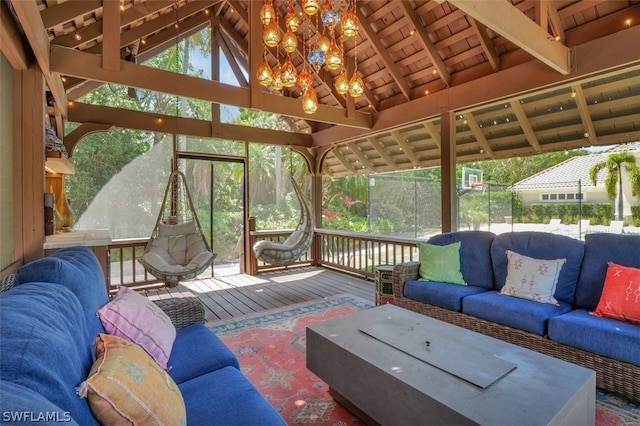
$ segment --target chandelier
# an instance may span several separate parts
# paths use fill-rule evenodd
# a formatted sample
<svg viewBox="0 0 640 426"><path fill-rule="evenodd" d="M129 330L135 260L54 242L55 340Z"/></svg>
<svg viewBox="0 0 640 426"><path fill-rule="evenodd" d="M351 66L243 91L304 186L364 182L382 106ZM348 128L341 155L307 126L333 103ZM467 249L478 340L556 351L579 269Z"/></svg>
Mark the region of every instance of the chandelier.
<svg viewBox="0 0 640 426"><path fill-rule="evenodd" d="M260 85L278 91L284 88L291 88L297 85L301 89L303 111L308 114L316 112L318 105L317 95L314 85L314 75L309 70L313 70L316 74L324 67L330 70L341 70L333 83L337 93L355 98L361 96L364 90L364 84L357 71L357 37L360 25L356 11L356 0L264 0L260 15L263 26L263 61L257 71L257 79ZM354 37L355 52L354 59L354 70L351 78L347 77L344 56L344 37ZM307 31L301 30L303 64L299 74L291 60L291 54L299 50L298 31L304 26ZM268 56L270 52L277 62L273 69L269 66ZM315 37L311 35L311 25L315 26ZM304 13L296 14L296 8L301 9ZM284 19L284 27L280 26L280 19ZM281 8L287 12L281 17ZM280 63L281 56L285 61Z"/></svg>

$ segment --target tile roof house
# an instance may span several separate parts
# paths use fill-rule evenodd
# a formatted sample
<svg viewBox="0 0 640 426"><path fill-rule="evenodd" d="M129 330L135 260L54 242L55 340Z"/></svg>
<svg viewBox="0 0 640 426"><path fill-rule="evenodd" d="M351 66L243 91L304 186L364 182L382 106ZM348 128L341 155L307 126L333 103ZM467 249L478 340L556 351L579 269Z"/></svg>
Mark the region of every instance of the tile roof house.
<svg viewBox="0 0 640 426"><path fill-rule="evenodd" d="M607 173L604 169L600 171L596 185L594 186L589 176L590 169L596 164L606 160L607 156L612 153L625 151L632 152L636 158L636 163L640 166L640 141L621 145L618 145L603 152L574 157L522 180L513 185L512 189L518 193L524 205L539 203L577 203L581 198L584 203L610 203L605 187L605 178ZM623 175L624 216L631 215L630 206L640 205L640 199L632 196L628 176Z"/></svg>

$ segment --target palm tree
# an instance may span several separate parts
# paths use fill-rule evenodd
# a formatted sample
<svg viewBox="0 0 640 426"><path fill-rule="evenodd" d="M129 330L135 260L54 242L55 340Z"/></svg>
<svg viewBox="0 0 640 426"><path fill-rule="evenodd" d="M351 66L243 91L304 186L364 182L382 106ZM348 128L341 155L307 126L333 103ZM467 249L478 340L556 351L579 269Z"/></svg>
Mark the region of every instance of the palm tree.
<svg viewBox="0 0 640 426"><path fill-rule="evenodd" d="M623 167L629 173L632 189L632 195L636 196L640 196L640 169L636 164L636 160L633 154L625 151L620 153L614 153L609 155L606 161L599 162L590 168L590 179L594 186L597 184L597 179L599 172L603 169L607 169L607 175L605 178L605 187L610 200L615 201L617 195L620 194L618 201L618 220L623 220L622 174Z"/></svg>

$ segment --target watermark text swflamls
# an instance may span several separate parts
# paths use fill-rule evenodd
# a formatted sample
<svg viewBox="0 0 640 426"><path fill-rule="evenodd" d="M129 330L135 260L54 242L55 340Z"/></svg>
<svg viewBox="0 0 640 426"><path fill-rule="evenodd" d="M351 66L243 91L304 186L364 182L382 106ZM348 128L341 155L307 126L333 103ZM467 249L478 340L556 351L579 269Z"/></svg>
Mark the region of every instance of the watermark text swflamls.
<svg viewBox="0 0 640 426"><path fill-rule="evenodd" d="M4 411L2 414L2 421L5 422L18 423L25 422L23 423L32 422L59 422L57 423L70 422L72 419L69 412L47 411Z"/></svg>

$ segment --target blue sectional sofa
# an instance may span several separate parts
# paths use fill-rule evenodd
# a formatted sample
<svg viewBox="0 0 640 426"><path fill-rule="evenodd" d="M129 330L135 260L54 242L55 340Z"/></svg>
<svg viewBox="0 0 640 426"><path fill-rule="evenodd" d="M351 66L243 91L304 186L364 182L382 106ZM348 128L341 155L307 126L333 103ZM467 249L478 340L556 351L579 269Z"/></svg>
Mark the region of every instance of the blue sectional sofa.
<svg viewBox="0 0 640 426"><path fill-rule="evenodd" d="M590 368L597 372L597 386L623 394L635 400L640 400L640 325L592 315L602 293L609 262L640 269L640 235L608 234L587 234L584 242L564 236L542 232L516 232L497 235L484 231L461 231L436 235L427 240L430 245L445 246L460 241L460 271L467 285L420 280L419 276L420 262L411 262L395 265L393 272L394 303L408 309ZM557 304L547 303L499 294L507 278L508 250L536 259L567 259L560 269L554 294Z"/></svg>
<svg viewBox="0 0 640 426"><path fill-rule="evenodd" d="M85 247L75 247L61 250L50 256L25 265L16 272L14 286L0 295L0 410L3 422L51 424L61 421L72 424L87 425L98 424L86 399L79 396L76 388L85 380L96 358L94 342L98 333L106 333L95 312L109 301L101 267L94 254ZM169 360L169 374L180 390L184 402L187 423L194 425L215 424L236 425L284 425L284 421L240 371L237 359L229 349L200 322L189 324L178 324L175 341ZM162 306L171 318L185 318L174 314L180 307L186 305L185 300L177 300L176 305L165 301Z"/></svg>

